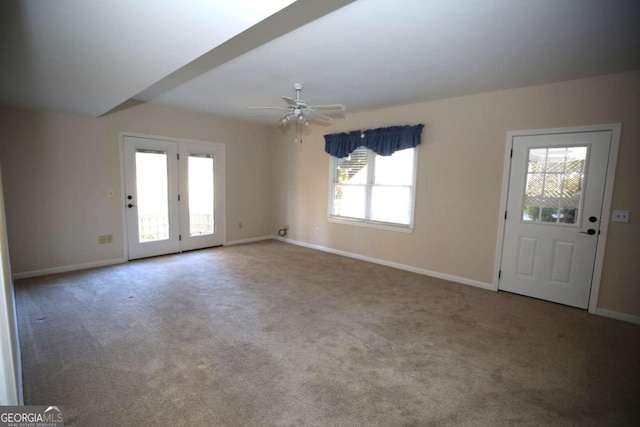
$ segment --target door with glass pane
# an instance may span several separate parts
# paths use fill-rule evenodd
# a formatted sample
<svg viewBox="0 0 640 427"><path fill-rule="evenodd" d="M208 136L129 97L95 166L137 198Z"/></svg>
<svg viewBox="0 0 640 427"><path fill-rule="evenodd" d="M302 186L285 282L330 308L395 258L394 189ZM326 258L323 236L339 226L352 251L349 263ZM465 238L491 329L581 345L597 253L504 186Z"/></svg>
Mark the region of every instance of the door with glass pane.
<svg viewBox="0 0 640 427"><path fill-rule="evenodd" d="M224 147L220 144L199 144L124 135L123 142L125 181L125 203L127 227L128 259L134 259L179 252L224 244Z"/></svg>
<svg viewBox="0 0 640 427"><path fill-rule="evenodd" d="M224 153L219 144L206 144L180 143L179 148L180 199L180 217L181 251L190 250L221 245L224 244L224 231L222 210L223 206L220 199L224 193L223 170Z"/></svg>
<svg viewBox="0 0 640 427"><path fill-rule="evenodd" d="M513 138L513 146L499 289L581 308L587 308L589 300L598 239L607 166L612 133L608 131L518 136Z"/></svg>

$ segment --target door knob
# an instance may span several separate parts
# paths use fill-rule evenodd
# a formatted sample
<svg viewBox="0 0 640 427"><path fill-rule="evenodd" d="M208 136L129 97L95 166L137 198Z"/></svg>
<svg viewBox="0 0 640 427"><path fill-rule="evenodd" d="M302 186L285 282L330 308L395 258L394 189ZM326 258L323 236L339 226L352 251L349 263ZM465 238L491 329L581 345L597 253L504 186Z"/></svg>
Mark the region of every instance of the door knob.
<svg viewBox="0 0 640 427"><path fill-rule="evenodd" d="M585 232L586 231L580 231L581 235L582 234L594 235L596 232L596 230L594 229L589 229Z"/></svg>
<svg viewBox="0 0 640 427"><path fill-rule="evenodd" d="M130 208L137 206L130 203L126 206L129 208Z"/></svg>

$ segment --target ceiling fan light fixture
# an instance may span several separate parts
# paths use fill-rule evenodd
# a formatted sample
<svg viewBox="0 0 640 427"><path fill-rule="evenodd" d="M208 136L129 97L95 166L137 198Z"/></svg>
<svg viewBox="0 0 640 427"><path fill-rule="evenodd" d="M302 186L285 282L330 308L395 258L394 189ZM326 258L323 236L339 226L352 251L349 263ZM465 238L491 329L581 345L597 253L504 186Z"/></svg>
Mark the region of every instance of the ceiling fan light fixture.
<svg viewBox="0 0 640 427"><path fill-rule="evenodd" d="M296 127L299 125L307 127L312 126L309 120L327 123L331 123L332 119L327 114L345 111L344 105L340 104L316 105L310 104L300 98L300 93L304 86L302 83L294 83L294 89L296 93L295 99L287 96L280 97L285 101L286 105L281 107L248 107L252 109L269 109L282 110L286 111L286 115L279 120L283 126L287 126L292 121L296 123Z"/></svg>

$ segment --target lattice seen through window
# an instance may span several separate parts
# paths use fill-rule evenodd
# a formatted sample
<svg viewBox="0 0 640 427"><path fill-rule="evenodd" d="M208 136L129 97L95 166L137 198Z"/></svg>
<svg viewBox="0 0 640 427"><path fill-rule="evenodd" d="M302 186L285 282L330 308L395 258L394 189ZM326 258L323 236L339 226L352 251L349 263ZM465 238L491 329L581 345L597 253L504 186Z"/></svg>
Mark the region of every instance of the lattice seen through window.
<svg viewBox="0 0 640 427"><path fill-rule="evenodd" d="M575 147L549 148L537 148L529 150L528 161L528 168L523 207L523 221L527 221L564 224L578 224L582 201L582 191L585 167L588 151L588 146L573 146Z"/></svg>

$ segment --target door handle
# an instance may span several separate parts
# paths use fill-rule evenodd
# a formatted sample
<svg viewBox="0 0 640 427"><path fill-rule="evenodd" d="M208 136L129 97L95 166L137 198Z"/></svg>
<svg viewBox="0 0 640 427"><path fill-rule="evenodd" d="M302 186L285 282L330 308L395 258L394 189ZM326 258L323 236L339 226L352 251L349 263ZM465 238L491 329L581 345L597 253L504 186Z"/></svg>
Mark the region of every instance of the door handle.
<svg viewBox="0 0 640 427"><path fill-rule="evenodd" d="M586 231L581 231L578 233L592 235L596 234L596 230L594 229L589 229L585 232Z"/></svg>
<svg viewBox="0 0 640 427"><path fill-rule="evenodd" d="M130 203L126 206L129 208L135 207L137 206Z"/></svg>

